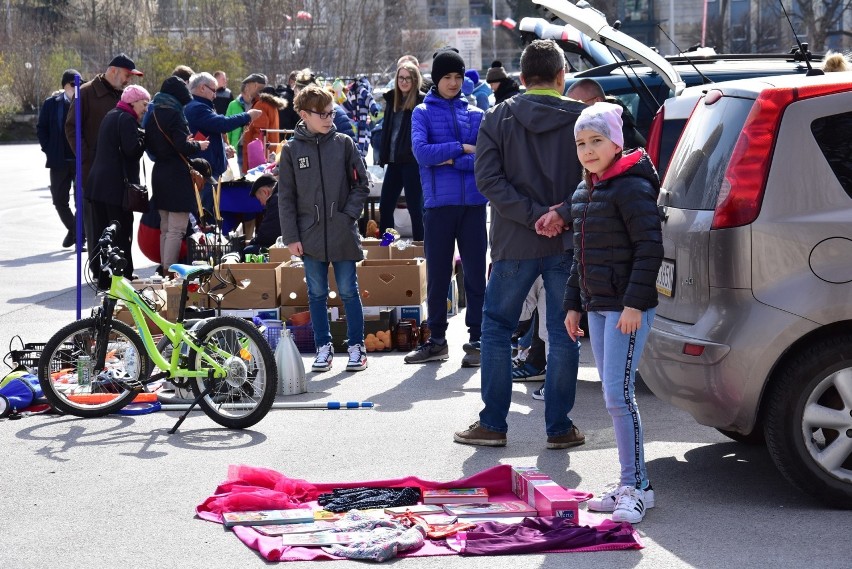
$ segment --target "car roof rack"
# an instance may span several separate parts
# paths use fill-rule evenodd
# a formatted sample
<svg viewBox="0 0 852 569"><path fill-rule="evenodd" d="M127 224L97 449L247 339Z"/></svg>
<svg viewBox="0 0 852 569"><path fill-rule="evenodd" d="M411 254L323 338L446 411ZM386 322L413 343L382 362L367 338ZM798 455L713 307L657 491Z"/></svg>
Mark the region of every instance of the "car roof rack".
<svg viewBox="0 0 852 569"><path fill-rule="evenodd" d="M797 51L796 53L772 53L748 54L681 55L664 57L668 62L674 65L682 64L686 65L695 64L710 64L722 61L777 61L804 62L805 58ZM615 62L590 69L577 73L574 77L584 77L607 76L613 71L622 67L631 66L645 66L645 62L635 59ZM811 60L823 60L823 54L811 55Z"/></svg>

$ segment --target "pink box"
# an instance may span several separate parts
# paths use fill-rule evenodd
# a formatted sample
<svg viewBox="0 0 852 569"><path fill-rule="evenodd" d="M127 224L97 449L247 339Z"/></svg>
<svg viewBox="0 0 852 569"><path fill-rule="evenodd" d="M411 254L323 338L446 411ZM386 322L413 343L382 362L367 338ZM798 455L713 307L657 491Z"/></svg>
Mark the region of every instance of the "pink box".
<svg viewBox="0 0 852 569"><path fill-rule="evenodd" d="M513 467L512 478L512 489L516 496L530 505L535 507L532 489L535 485L543 483L552 482L549 476L543 473L535 467Z"/></svg>
<svg viewBox="0 0 852 569"><path fill-rule="evenodd" d="M566 518L576 523L578 520L578 503L566 489L551 481L550 483L536 484L533 488L533 502L529 502L538 512L538 516L553 516Z"/></svg>

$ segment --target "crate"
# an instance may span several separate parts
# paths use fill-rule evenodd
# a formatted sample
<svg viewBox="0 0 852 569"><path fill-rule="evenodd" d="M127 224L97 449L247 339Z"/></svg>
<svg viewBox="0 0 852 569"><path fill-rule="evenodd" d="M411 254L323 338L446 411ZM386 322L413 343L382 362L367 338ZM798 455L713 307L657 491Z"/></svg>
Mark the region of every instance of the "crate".
<svg viewBox="0 0 852 569"><path fill-rule="evenodd" d="M313 328L312 323L308 322L307 324L299 326L294 326L288 325L287 328L290 332L297 348L302 353L314 353L316 350L314 339Z"/></svg>
<svg viewBox="0 0 852 569"><path fill-rule="evenodd" d="M237 253L242 254L244 244L242 239L236 239L228 243L222 244L213 244L199 243L191 238L187 238L187 261L189 265L196 261L202 261L214 266L219 265L223 256L229 253Z"/></svg>
<svg viewBox="0 0 852 569"><path fill-rule="evenodd" d="M23 365L29 369L32 373L37 373L40 357L47 343L25 343L22 348L14 350L10 350L8 357L17 365ZM65 343L57 352L53 367L61 368L62 367L73 367L76 362L74 345ZM58 369L53 369L49 371L58 371Z"/></svg>
<svg viewBox="0 0 852 569"><path fill-rule="evenodd" d="M264 319L263 322L266 328L265 332L265 336L271 348L275 350L280 340L281 333L283 328L283 324L281 320Z"/></svg>

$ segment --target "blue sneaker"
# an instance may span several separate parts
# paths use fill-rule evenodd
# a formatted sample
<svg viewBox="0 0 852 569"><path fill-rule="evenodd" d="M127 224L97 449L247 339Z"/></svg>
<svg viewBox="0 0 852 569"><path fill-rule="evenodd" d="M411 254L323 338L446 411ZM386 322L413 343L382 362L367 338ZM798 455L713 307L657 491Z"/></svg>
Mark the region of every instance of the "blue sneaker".
<svg viewBox="0 0 852 569"><path fill-rule="evenodd" d="M540 381L544 379L546 370L544 369L538 369L530 364L524 362L520 365L515 367L512 371L512 382Z"/></svg>

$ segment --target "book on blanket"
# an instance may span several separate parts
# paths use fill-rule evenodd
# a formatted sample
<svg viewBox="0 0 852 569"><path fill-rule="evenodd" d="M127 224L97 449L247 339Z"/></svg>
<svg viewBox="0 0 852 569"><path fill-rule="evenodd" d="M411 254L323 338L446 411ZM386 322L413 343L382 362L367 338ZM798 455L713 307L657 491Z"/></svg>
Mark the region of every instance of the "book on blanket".
<svg viewBox="0 0 852 569"><path fill-rule="evenodd" d="M254 529L261 534L269 536L279 536L287 534L318 533L317 532L329 531L335 528L334 522L321 522L298 523L278 525L268 525L256 526Z"/></svg>
<svg viewBox="0 0 852 569"><path fill-rule="evenodd" d="M283 546L321 546L339 544L347 544L360 541L366 541L371 539L371 532L322 532L318 533L296 534L287 534L281 536Z"/></svg>
<svg viewBox="0 0 852 569"><path fill-rule="evenodd" d="M459 518L480 517L512 517L537 516L537 510L526 503L521 501L507 501L505 502L494 502L451 504L445 504L444 509L447 514L458 516Z"/></svg>
<svg viewBox="0 0 852 569"><path fill-rule="evenodd" d="M481 487L475 488L455 488L424 490L422 492L422 500L424 504L470 503L477 502L487 502L489 501L487 488Z"/></svg>
<svg viewBox="0 0 852 569"><path fill-rule="evenodd" d="M392 507L385 508L384 512L388 514L403 514L407 512L420 515L427 514L443 514L444 510L441 505L433 504L416 504L416 505Z"/></svg>
<svg viewBox="0 0 852 569"><path fill-rule="evenodd" d="M232 527L238 525L249 526L306 523L314 521L314 512L309 509L297 508L298 509L230 512L226 512L222 514L225 527Z"/></svg>

